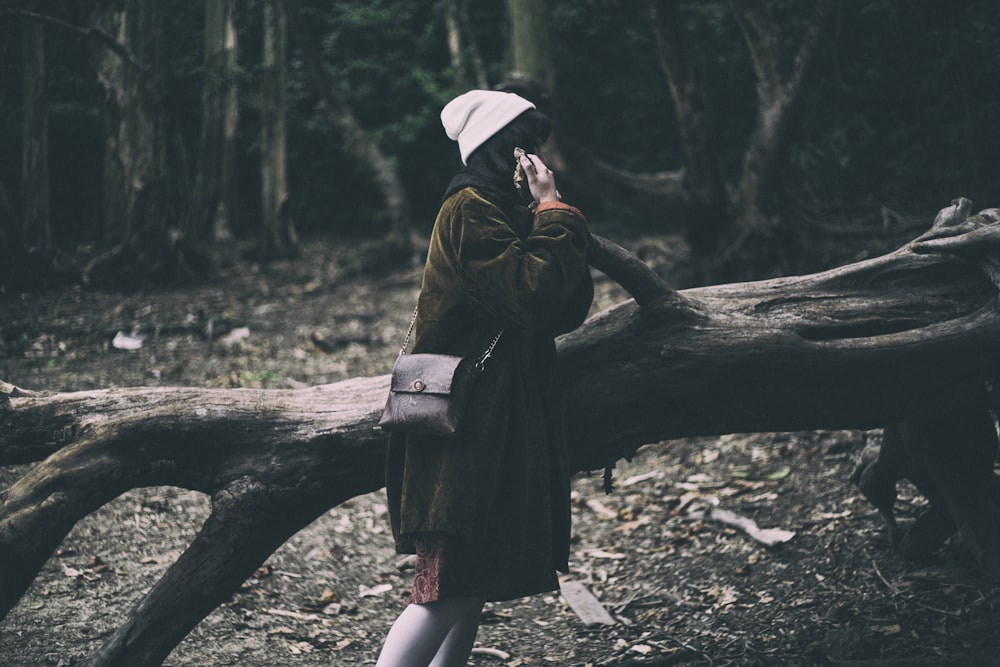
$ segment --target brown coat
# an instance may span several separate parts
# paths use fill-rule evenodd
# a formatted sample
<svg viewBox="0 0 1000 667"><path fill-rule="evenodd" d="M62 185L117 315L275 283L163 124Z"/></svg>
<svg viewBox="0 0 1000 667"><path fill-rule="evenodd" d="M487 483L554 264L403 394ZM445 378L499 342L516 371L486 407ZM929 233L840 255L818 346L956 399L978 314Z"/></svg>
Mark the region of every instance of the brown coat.
<svg viewBox="0 0 1000 667"><path fill-rule="evenodd" d="M487 193L468 187L453 194L443 203L433 230L422 285L412 351L470 356L482 351L500 326L505 332L477 382L463 431L454 439L392 435L387 460L387 497L398 552L413 553L412 535L426 533L444 535L459 546L464 571L479 572L466 579L461 592L500 601L557 588L555 569L566 571L570 533L569 474L554 337L580 325L588 312L594 292L585 256L590 234L578 210L561 204L542 205L536 215L520 205L505 210Z"/></svg>

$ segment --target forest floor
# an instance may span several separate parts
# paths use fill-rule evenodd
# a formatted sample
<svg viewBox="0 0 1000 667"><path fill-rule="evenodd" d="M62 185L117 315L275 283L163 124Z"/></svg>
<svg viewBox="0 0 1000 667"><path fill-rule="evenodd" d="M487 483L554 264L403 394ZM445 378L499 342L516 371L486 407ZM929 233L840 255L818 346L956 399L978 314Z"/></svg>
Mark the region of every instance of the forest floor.
<svg viewBox="0 0 1000 667"><path fill-rule="evenodd" d="M892 549L879 516L848 481L857 454L878 432L824 431L697 438L649 444L631 461L618 464L614 494L603 494L600 473L574 481L574 537L568 581L581 582L609 611L614 624L586 624L558 593L486 606L472 662L478 667L676 665L1000 665L1000 589L968 567L960 541L954 539L928 563L906 563ZM310 244L298 260L229 270L205 285L119 294L83 290L0 296L0 379L28 389L63 391L125 386L300 387L389 372L420 283L417 269L379 277L362 270L364 252L333 251L322 244ZM382 638L400 610L410 582L392 548L383 493L377 492L335 507L286 543L224 604L204 619L164 663L179 666L238 665L252 667L374 664ZM167 487L132 490L75 526L18 605L0 624L0 667L73 665L98 648L191 539L209 509L207 499L195 492ZM717 520L721 509L752 520L780 543L772 546ZM904 484L897 509L903 521L912 520L924 503ZM619 288L596 273L599 309L627 297ZM0 468L0 493L26 471L26 466Z"/></svg>

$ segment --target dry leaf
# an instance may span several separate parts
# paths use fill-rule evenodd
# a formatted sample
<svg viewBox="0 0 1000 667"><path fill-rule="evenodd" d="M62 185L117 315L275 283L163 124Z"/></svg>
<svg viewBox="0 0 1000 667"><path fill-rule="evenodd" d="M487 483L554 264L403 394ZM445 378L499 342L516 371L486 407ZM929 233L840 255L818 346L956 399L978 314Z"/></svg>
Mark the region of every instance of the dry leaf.
<svg viewBox="0 0 1000 667"><path fill-rule="evenodd" d="M168 564L174 562L180 555L180 551L170 551L165 553L146 557L139 560L139 564Z"/></svg>
<svg viewBox="0 0 1000 667"><path fill-rule="evenodd" d="M289 643L289 648L290 652L294 655L298 655L310 652L314 649L313 645L308 642L304 641L297 642Z"/></svg>
<svg viewBox="0 0 1000 667"><path fill-rule="evenodd" d="M316 621L321 619L317 614L311 613L308 614L304 613L272 608L266 610L268 614L305 621Z"/></svg>
<svg viewBox="0 0 1000 667"><path fill-rule="evenodd" d="M738 594L735 588L731 586L714 586L704 592L715 600L715 606L720 607L728 606L734 604L738 599Z"/></svg>
<svg viewBox="0 0 1000 667"><path fill-rule="evenodd" d="M250 336L250 330L246 327L237 327L232 330L226 335L219 339L220 343L231 346L236 345Z"/></svg>
<svg viewBox="0 0 1000 667"><path fill-rule="evenodd" d="M625 487L630 486L634 484L652 479L663 478L663 471L655 470L646 473L632 476L629 477L620 483L620 486Z"/></svg>
<svg viewBox="0 0 1000 667"><path fill-rule="evenodd" d="M698 499L702 495L696 491L688 491L681 496L675 512L679 513L685 510L694 500Z"/></svg>
<svg viewBox="0 0 1000 667"><path fill-rule="evenodd" d="M364 585L359 585L359 593L360 597L368 597L380 595L389 591L392 589L392 585L387 583L380 584L373 587L369 587Z"/></svg>
<svg viewBox="0 0 1000 667"><path fill-rule="evenodd" d="M586 506L594 512L603 518L610 519L618 519L618 513L606 506L597 499L588 499L586 502Z"/></svg>
<svg viewBox="0 0 1000 667"><path fill-rule="evenodd" d="M584 552L586 556L593 558L617 560L625 559L627 555L619 553L614 553L597 549L592 549Z"/></svg>
<svg viewBox="0 0 1000 667"><path fill-rule="evenodd" d="M630 532L642 526L648 525L652 522L648 515L641 515L638 519L624 523L614 529L617 532Z"/></svg>
<svg viewBox="0 0 1000 667"><path fill-rule="evenodd" d="M703 520L716 522L739 529L755 540L767 546L774 546L788 541L795 536L795 532L775 528L767 529L762 529L750 518L738 515L727 510L716 508L708 508L703 511L696 511L688 514L693 518L699 518Z"/></svg>
<svg viewBox="0 0 1000 667"><path fill-rule="evenodd" d="M876 625L871 627L871 631L885 635L895 635L900 633L902 629L901 625L897 624L890 624L886 625Z"/></svg>
<svg viewBox="0 0 1000 667"><path fill-rule="evenodd" d="M472 648L471 655L481 655L496 658L502 661L506 661L510 658L510 654L498 649L482 647Z"/></svg>

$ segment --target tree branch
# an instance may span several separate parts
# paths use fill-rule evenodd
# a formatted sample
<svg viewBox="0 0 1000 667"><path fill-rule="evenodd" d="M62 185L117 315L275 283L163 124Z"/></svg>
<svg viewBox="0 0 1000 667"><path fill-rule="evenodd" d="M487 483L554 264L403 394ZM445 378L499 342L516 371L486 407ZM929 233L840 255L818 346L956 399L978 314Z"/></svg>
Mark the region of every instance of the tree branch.
<svg viewBox="0 0 1000 667"><path fill-rule="evenodd" d="M116 39L111 35L104 31L94 27L87 27L79 26L51 16L25 10L2 10L0 14L0 19L10 17L39 22L77 35L83 38L94 39L102 43L119 56L123 61L145 73L152 71L149 66L140 62L130 50L126 48Z"/></svg>
<svg viewBox="0 0 1000 667"><path fill-rule="evenodd" d="M750 54L757 80L757 88L762 103L770 102L780 89L782 82L781 51L780 30L765 0L747 0L743 1L729 0L730 7L744 35Z"/></svg>
<svg viewBox="0 0 1000 667"><path fill-rule="evenodd" d="M638 305L644 307L670 310L675 316L688 318L702 316L700 310L692 300L683 297L660 276L637 257L622 247L601 236L591 234L592 243L588 251L588 262L624 288L635 300Z"/></svg>

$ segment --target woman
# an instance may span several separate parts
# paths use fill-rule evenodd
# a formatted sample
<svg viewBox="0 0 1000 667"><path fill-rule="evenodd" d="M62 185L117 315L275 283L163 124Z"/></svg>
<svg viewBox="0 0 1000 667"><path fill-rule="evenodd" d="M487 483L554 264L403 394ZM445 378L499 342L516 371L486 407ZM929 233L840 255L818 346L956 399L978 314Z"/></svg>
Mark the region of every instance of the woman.
<svg viewBox="0 0 1000 667"><path fill-rule="evenodd" d="M590 233L579 210L560 201L553 174L535 154L549 134L549 120L528 101L512 93L476 90L457 97L440 114L448 137L457 141L465 167L448 186L431 237L418 306L413 351L469 356L482 352L500 328L503 333L477 382L461 433L450 439L395 434L390 438L387 461L387 495L397 552L417 554L414 586L408 604L388 634L376 667L464 666L472 648L485 600L505 600L558 589L556 570L566 571L570 532L569 477L554 337L577 327L587 315L594 292L585 256ZM514 186L515 147L529 152L518 159L527 183L522 194Z"/></svg>

